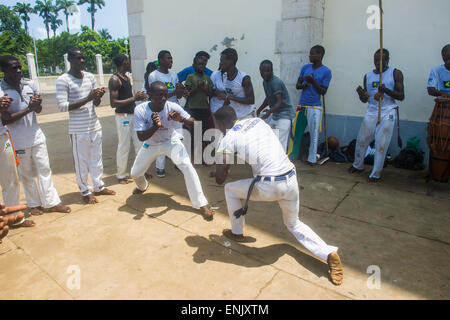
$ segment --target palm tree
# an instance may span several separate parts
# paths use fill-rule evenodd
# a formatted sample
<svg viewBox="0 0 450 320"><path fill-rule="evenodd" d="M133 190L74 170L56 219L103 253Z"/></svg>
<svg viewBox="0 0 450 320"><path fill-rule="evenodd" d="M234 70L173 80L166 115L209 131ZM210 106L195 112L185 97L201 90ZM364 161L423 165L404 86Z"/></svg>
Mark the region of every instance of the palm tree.
<svg viewBox="0 0 450 320"><path fill-rule="evenodd" d="M66 24L67 28L67 32L70 32L68 19L69 15L71 15L73 14L69 12L69 7L73 6L75 3L74 1L70 0L56 0L56 5L60 11L61 10L62 10L65 16Z"/></svg>
<svg viewBox="0 0 450 320"><path fill-rule="evenodd" d="M99 30L98 34L103 38L108 41L112 40L112 36L111 35L107 29L102 29L100 30Z"/></svg>
<svg viewBox="0 0 450 320"><path fill-rule="evenodd" d="M50 29L49 25L50 25L51 16L54 10L54 6L52 2L52 0L37 0L34 8L39 14L43 19L46 29L47 33L47 37L49 40L50 36Z"/></svg>
<svg viewBox="0 0 450 320"><path fill-rule="evenodd" d="M28 23L30 20L30 14L36 12L32 6L28 3L22 3L18 2L14 7L14 11L18 13L18 14L24 22L24 26L27 34L28 34Z"/></svg>
<svg viewBox="0 0 450 320"><path fill-rule="evenodd" d="M90 5L87 10L91 15L91 20L92 28L90 29L94 30L95 28L95 14L97 11L97 6L100 10L104 5L105 7L105 1L103 0L79 0L77 4L82 5L86 3Z"/></svg>
<svg viewBox="0 0 450 320"><path fill-rule="evenodd" d="M56 32L59 26L61 26L63 23L64 22L60 19L58 19L58 11L57 13L56 10L51 14L50 19L50 25L52 32L53 30L53 34L54 38L56 36Z"/></svg>

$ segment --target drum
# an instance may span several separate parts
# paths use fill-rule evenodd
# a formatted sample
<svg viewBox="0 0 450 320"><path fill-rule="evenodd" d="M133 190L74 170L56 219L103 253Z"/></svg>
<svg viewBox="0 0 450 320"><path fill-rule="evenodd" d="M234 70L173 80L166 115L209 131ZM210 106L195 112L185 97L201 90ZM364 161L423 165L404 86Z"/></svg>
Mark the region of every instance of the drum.
<svg viewBox="0 0 450 320"><path fill-rule="evenodd" d="M433 180L445 183L449 181L450 175L450 98L438 98L432 115L430 119L429 128L429 136L428 140L430 148L431 156L430 169Z"/></svg>

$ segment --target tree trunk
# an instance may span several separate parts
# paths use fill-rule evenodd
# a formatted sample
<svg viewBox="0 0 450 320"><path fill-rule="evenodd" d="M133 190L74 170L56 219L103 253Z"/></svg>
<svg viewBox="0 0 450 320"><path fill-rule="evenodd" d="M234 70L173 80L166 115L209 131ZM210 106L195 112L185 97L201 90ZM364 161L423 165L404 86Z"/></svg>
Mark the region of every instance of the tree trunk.
<svg viewBox="0 0 450 320"><path fill-rule="evenodd" d="M26 33L29 35L28 27L26 19L24 22L25 26Z"/></svg>
<svg viewBox="0 0 450 320"><path fill-rule="evenodd" d="M94 14L95 5L93 1L91 1L91 16L92 30L95 30L95 12Z"/></svg>
<svg viewBox="0 0 450 320"><path fill-rule="evenodd" d="M49 26L47 22L46 25L47 38L50 39L49 33L50 34L49 30Z"/></svg>
<svg viewBox="0 0 450 320"><path fill-rule="evenodd" d="M68 16L70 15L66 14L66 20L67 32L70 33L69 27L69 23Z"/></svg>

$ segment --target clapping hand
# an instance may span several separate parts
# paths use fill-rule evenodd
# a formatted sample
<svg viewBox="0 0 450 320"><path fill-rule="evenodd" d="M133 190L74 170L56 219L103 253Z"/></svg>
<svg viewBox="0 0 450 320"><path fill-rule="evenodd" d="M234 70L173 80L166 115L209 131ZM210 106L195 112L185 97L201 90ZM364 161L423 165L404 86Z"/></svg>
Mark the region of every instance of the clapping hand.
<svg viewBox="0 0 450 320"><path fill-rule="evenodd" d="M304 80L309 84L312 84L314 81L314 74L309 75L311 76L305 76Z"/></svg>
<svg viewBox="0 0 450 320"><path fill-rule="evenodd" d="M10 106L12 102L12 98L11 98L5 93L3 97L0 97L0 111L7 110Z"/></svg>
<svg viewBox="0 0 450 320"><path fill-rule="evenodd" d="M169 117L174 121L181 122L183 122L184 119L179 112L174 111L170 111L169 113Z"/></svg>
<svg viewBox="0 0 450 320"><path fill-rule="evenodd" d="M162 127L162 124L158 113L154 112L156 113L153 113L151 117L152 117L153 125L158 128L158 129Z"/></svg>

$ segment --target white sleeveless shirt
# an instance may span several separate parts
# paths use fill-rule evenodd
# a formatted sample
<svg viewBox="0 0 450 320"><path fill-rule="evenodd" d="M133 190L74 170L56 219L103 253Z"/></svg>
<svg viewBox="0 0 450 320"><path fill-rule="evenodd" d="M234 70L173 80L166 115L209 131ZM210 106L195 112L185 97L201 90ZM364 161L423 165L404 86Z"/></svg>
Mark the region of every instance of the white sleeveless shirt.
<svg viewBox="0 0 450 320"><path fill-rule="evenodd" d="M366 115L378 115L378 102L373 98L378 91L380 76L373 71L366 75L366 84L367 90L370 95ZM382 117L398 106L397 105L396 100L390 96L384 93L384 98L382 101L381 109ZM393 91L395 87L395 83L394 74L395 68L389 67L383 74L383 83L387 89Z"/></svg>
<svg viewBox="0 0 450 320"><path fill-rule="evenodd" d="M236 77L231 82L228 78L227 72L223 76L223 84L226 92L239 98L244 98L246 97L244 89L242 85L243 79L247 76L243 71L238 70ZM250 114L254 111L254 105L247 105L239 103L235 101L231 101L230 105L235 111L238 119L242 119Z"/></svg>

